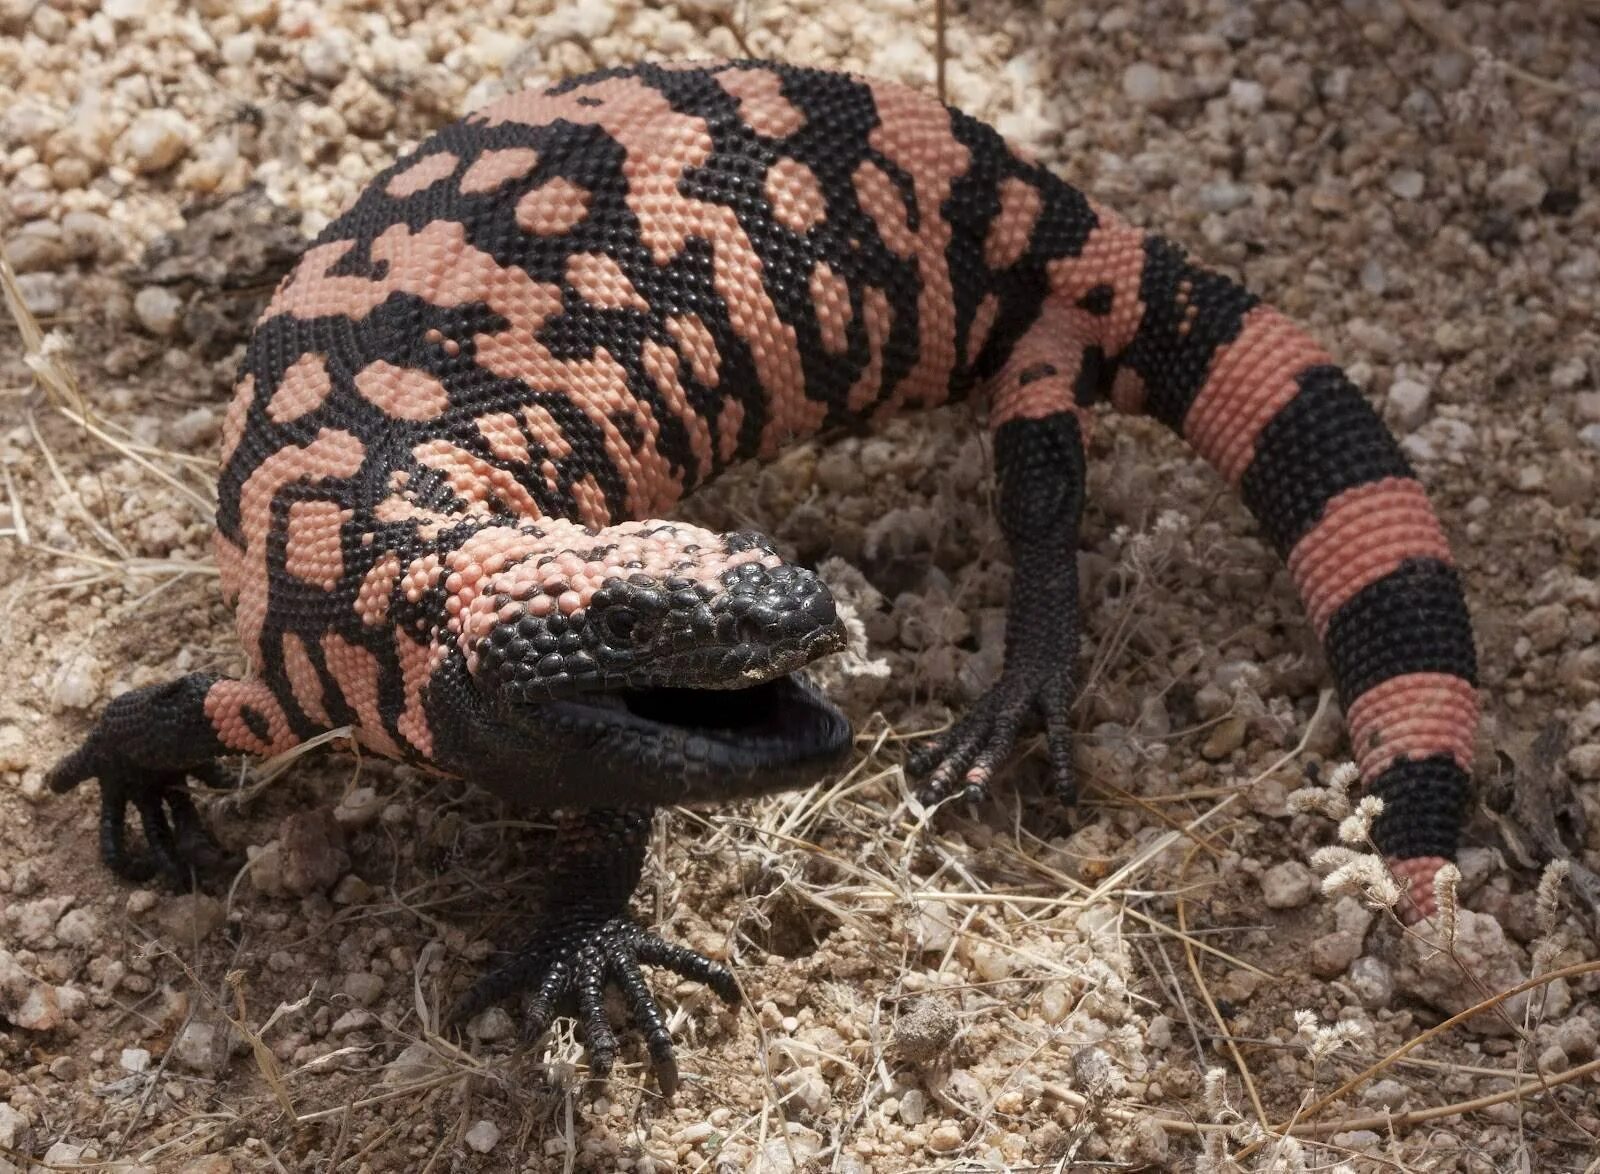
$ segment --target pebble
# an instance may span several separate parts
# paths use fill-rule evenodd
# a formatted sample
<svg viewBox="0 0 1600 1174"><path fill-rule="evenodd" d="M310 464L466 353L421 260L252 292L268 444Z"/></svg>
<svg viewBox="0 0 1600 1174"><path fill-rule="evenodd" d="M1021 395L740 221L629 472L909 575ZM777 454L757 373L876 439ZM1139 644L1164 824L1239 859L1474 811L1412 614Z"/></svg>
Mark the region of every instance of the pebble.
<svg viewBox="0 0 1600 1174"><path fill-rule="evenodd" d="M1393 410L1393 418L1404 431L1410 432L1421 426L1429 414L1431 391L1429 387L1415 380L1402 378L1396 380L1390 387L1387 398Z"/></svg>
<svg viewBox="0 0 1600 1174"><path fill-rule="evenodd" d="M128 1048L121 1051L119 1061L120 1067L128 1072L141 1073L147 1070L151 1063L151 1053L145 1048Z"/></svg>
<svg viewBox="0 0 1600 1174"><path fill-rule="evenodd" d="M203 893L185 893L166 898L157 913L156 920L164 936L175 944L185 945L191 942L206 940L225 922L225 910L219 899Z"/></svg>
<svg viewBox="0 0 1600 1174"><path fill-rule="evenodd" d="M769 1139L761 1148L756 1164L750 1167L751 1174L797 1174L811 1169L811 1160L821 1151L823 1139L816 1131L794 1122L788 1122L786 1128L786 1136Z"/></svg>
<svg viewBox="0 0 1600 1174"><path fill-rule="evenodd" d="M119 154L126 159L135 171L148 174L158 172L172 166L186 151L193 135L190 126L179 113L169 110L153 110L140 114L119 141Z"/></svg>
<svg viewBox="0 0 1600 1174"><path fill-rule="evenodd" d="M1259 83L1241 79L1235 79L1229 82L1228 96L1230 104L1236 109L1247 114L1257 114L1265 107L1265 90Z"/></svg>
<svg viewBox="0 0 1600 1174"><path fill-rule="evenodd" d="M345 976L342 985L343 992L361 1007L369 1007L381 997L384 987L384 981L380 976L367 972L353 972Z"/></svg>
<svg viewBox="0 0 1600 1174"><path fill-rule="evenodd" d="M936 996L925 996L917 1000L895 1023L892 1040L895 1049L906 1059L915 1064L927 1064L943 1054L955 1037L959 1024L953 1008L947 1001Z"/></svg>
<svg viewBox="0 0 1600 1174"><path fill-rule="evenodd" d="M1260 883L1264 903L1271 909L1292 909L1305 905L1317 890L1317 877L1304 863L1290 860L1276 865L1261 874Z"/></svg>
<svg viewBox="0 0 1600 1174"><path fill-rule="evenodd" d="M516 1026L509 1012L504 1007L492 1007L472 1019L468 1025L468 1034L483 1042L492 1042L512 1037L516 1032Z"/></svg>
<svg viewBox="0 0 1600 1174"><path fill-rule="evenodd" d="M1570 623L1570 612L1566 605L1561 603L1549 603L1531 609L1523 615L1520 626L1536 652L1545 653L1556 649L1565 641Z"/></svg>
<svg viewBox="0 0 1600 1174"><path fill-rule="evenodd" d="M343 796L333 812L334 819L341 825L348 828L366 826L377 820L384 804L373 787L358 787Z"/></svg>
<svg viewBox="0 0 1600 1174"><path fill-rule="evenodd" d="M1196 194L1197 203L1203 211L1211 213L1223 213L1235 210L1249 203L1251 198L1251 189L1245 185L1233 182L1225 181L1205 185L1200 188Z"/></svg>
<svg viewBox="0 0 1600 1174"><path fill-rule="evenodd" d="M287 892L301 896L328 889L349 865L349 859L343 848L343 833L329 808L320 808L311 811L292 813L281 822L278 839L282 854L282 885Z"/></svg>
<svg viewBox="0 0 1600 1174"><path fill-rule="evenodd" d="M494 1149L501 1137L501 1129L488 1119L480 1119L465 1132L464 1140L468 1147L481 1154L486 1154Z"/></svg>
<svg viewBox="0 0 1600 1174"><path fill-rule="evenodd" d="M58 1141L50 1146L43 1155L44 1168L51 1170L76 1167L83 1164L91 1151L87 1144L71 1143L64 1141Z"/></svg>
<svg viewBox="0 0 1600 1174"><path fill-rule="evenodd" d="M77 899L71 895L60 895L41 898L13 905L3 910L4 921L10 928L17 943L29 946L41 946L53 943L53 934L57 922Z"/></svg>
<svg viewBox="0 0 1600 1174"><path fill-rule="evenodd" d="M1333 978L1342 974L1361 954L1364 942L1361 935L1347 931L1336 931L1330 934L1323 935L1312 941L1308 955L1308 966L1314 974L1322 978Z"/></svg>
<svg viewBox="0 0 1600 1174"><path fill-rule="evenodd" d="M175 1063L193 1072L210 1075L214 1072L214 1056L217 1039L217 1027L212 1023L197 1019L191 1019L171 1045L172 1058Z"/></svg>
<svg viewBox="0 0 1600 1174"><path fill-rule="evenodd" d="M831 1106L831 1094L827 1084L816 1067L800 1067L777 1075L774 1080L785 1103L798 1106L813 1118L824 1116Z"/></svg>
<svg viewBox="0 0 1600 1174"><path fill-rule="evenodd" d="M1123 74L1122 85L1124 96L1132 102L1147 107L1155 107L1170 101L1174 88L1171 76L1164 70L1147 62L1134 62L1126 67Z"/></svg>
<svg viewBox="0 0 1600 1174"><path fill-rule="evenodd" d="M64 944L82 947L91 945L98 939L100 928L98 918L87 909L75 908L64 914L55 926L55 935Z"/></svg>
<svg viewBox="0 0 1600 1174"><path fill-rule="evenodd" d="M158 337L171 337L177 333L182 321L183 300L170 289L162 286L149 286L140 290L134 299L134 313L140 324L147 332Z"/></svg>
<svg viewBox="0 0 1600 1174"><path fill-rule="evenodd" d="M34 317L44 321L58 318L65 310L66 300L60 275L52 273L37 272L17 276L16 283L23 303Z"/></svg>
<svg viewBox="0 0 1600 1174"><path fill-rule="evenodd" d="M1551 1034L1552 1039L1573 1062L1586 1060L1595 1054L1600 1045L1596 1024L1578 1013L1557 1024Z"/></svg>
<svg viewBox="0 0 1600 1174"><path fill-rule="evenodd" d="M1412 168L1396 168L1388 173L1385 181L1389 191L1397 197L1407 200L1416 200L1422 196L1425 188L1425 180L1422 173Z"/></svg>
<svg viewBox="0 0 1600 1174"><path fill-rule="evenodd" d="M125 909L129 916L136 917L143 915L156 907L160 899L154 891L147 889L136 889L129 893L125 903Z"/></svg>
<svg viewBox="0 0 1600 1174"><path fill-rule="evenodd" d="M989 982L999 981L1009 976L1013 970L1014 958L1011 953L989 942L981 941L972 944L969 950L969 958L974 970L982 981Z"/></svg>
<svg viewBox="0 0 1600 1174"><path fill-rule="evenodd" d="M937 1153L947 1153L955 1150L961 1146L964 1140L960 1129L955 1126L946 1124L936 1127L929 1135L927 1144L929 1149Z"/></svg>
<svg viewBox="0 0 1600 1174"><path fill-rule="evenodd" d="M1568 769L1576 778L1586 782L1600 781L1600 741L1572 747L1565 756L1565 762Z"/></svg>
<svg viewBox="0 0 1600 1174"><path fill-rule="evenodd" d="M342 30L333 30L308 40L301 49L300 56L302 65L309 76L318 81L331 84L339 82L345 75L349 68L352 47L349 36Z"/></svg>
<svg viewBox="0 0 1600 1174"><path fill-rule="evenodd" d="M192 451L200 449L216 439L220 431L220 416L214 409L208 406L200 406L190 410L172 421L166 426L167 439L177 448Z"/></svg>
<svg viewBox="0 0 1600 1174"><path fill-rule="evenodd" d="M332 892L332 899L335 904L344 906L364 904L371 901L375 893L371 885L354 873L349 873L340 879Z"/></svg>
<svg viewBox="0 0 1600 1174"><path fill-rule="evenodd" d="M359 1008L352 1008L339 1016L330 1027L330 1034L337 1038L366 1028L379 1021L370 1011Z"/></svg>
<svg viewBox="0 0 1600 1174"><path fill-rule="evenodd" d="M256 34L246 31L223 38L220 48L220 52L224 62L237 68L247 65L253 60L256 52L257 40Z"/></svg>
<svg viewBox="0 0 1600 1174"><path fill-rule="evenodd" d="M56 271L67 263L69 251L61 233L52 225L42 224L36 227L32 225L5 240L5 255L18 275Z"/></svg>
<svg viewBox="0 0 1600 1174"><path fill-rule="evenodd" d="M80 710L94 705L100 698L101 667L99 661L85 650L72 654L53 676L49 699L57 709L69 709Z"/></svg>
<svg viewBox="0 0 1600 1174"><path fill-rule="evenodd" d="M1210 761L1218 761L1229 756L1243 745L1248 729L1246 720L1238 715L1231 715L1220 720L1210 731L1200 749L1201 756Z"/></svg>
<svg viewBox="0 0 1600 1174"><path fill-rule="evenodd" d="M1487 196L1512 212L1523 212L1537 208L1547 194L1548 186L1536 170L1529 166L1519 165L1504 170L1487 185Z"/></svg>
<svg viewBox="0 0 1600 1174"><path fill-rule="evenodd" d="M1398 1081L1391 1079L1384 1079L1372 1083L1362 1090L1361 1099L1365 1102L1395 1111L1401 1108L1410 1095L1410 1090Z"/></svg>
<svg viewBox="0 0 1600 1174"><path fill-rule="evenodd" d="M393 1085L404 1085L425 1079L437 1071L439 1067L439 1058L427 1043L418 1041L409 1045L385 1066L381 1079L383 1083Z"/></svg>
<svg viewBox="0 0 1600 1174"><path fill-rule="evenodd" d="M921 1089L912 1088L903 1093L899 1099L898 1116L905 1125L915 1126L921 1124L927 1117L928 1097Z"/></svg>
<svg viewBox="0 0 1600 1174"><path fill-rule="evenodd" d="M616 7L612 0L576 0L557 6L540 20L536 38L540 43L551 44L563 40L591 41L610 32L617 16Z"/></svg>
<svg viewBox="0 0 1600 1174"><path fill-rule="evenodd" d="M1538 1058L1538 1067L1541 1072L1558 1072L1563 1071L1570 1066L1568 1056L1560 1046L1552 1044L1540 1051Z"/></svg>
<svg viewBox="0 0 1600 1174"><path fill-rule="evenodd" d="M32 1130L26 1117L17 1109L4 1101L0 1101L0 1149L16 1152L25 1152L32 1149Z"/></svg>
<svg viewBox="0 0 1600 1174"><path fill-rule="evenodd" d="M1420 999L1449 1016L1479 1001L1481 990L1504 990L1526 980L1516 946L1507 940L1500 923L1494 917L1463 908L1459 911L1457 933L1453 951L1442 951L1429 944L1437 934L1436 922L1423 923L1419 933L1405 937L1396 988L1404 995ZM1473 1035L1502 1036L1514 1031L1507 1022L1520 1023L1530 997L1526 992L1503 1003L1507 1015L1480 1014L1464 1022L1460 1028ZM1562 1014L1571 1001L1564 984L1557 982L1533 993L1541 998L1544 1013L1553 1017ZM1463 971L1474 976L1472 983L1462 981Z"/></svg>

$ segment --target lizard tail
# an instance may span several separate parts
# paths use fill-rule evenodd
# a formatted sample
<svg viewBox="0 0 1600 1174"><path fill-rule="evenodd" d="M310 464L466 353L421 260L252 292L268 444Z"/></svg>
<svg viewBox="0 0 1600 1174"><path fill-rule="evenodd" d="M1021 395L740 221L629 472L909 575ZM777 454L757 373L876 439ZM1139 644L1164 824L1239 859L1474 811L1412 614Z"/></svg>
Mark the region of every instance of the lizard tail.
<svg viewBox="0 0 1600 1174"><path fill-rule="evenodd" d="M1134 228L1096 207L1098 223L1078 258L1062 263L1056 278L1077 306L1091 305L1090 330L1101 342L1110 397L1121 410L1149 412L1179 434L1233 485L1288 567L1332 666L1364 785L1385 802L1373 833L1378 846L1396 862L1453 858L1468 795L1478 716L1475 652L1466 604L1444 532L1400 447L1352 381L1305 331L1229 278L1191 263L1179 246ZM1431 913L1431 888L1413 898ZM1396 867L1401 875L1435 870Z"/></svg>

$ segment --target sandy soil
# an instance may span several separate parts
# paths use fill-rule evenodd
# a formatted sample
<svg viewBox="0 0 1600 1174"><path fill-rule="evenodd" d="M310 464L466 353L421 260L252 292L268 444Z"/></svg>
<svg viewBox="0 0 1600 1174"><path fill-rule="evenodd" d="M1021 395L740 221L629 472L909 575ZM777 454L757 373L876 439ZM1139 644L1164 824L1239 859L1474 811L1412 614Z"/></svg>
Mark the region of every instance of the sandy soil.
<svg viewBox="0 0 1600 1174"><path fill-rule="evenodd" d="M199 897L129 888L98 865L95 794L47 795L42 774L114 693L198 668L244 669L207 552L211 473L222 406L249 322L294 251L399 148L507 88L635 58L752 52L934 84L933 12L926 0L687 0L656 10L625 0L422 3L418 0L0 0L0 234L44 343L0 321L0 656L10 671L0 718L0 1172L105 1162L120 1170L910 1171L930 1169L1591 1170L1600 1145L1593 871L1600 868L1600 360L1600 25L1578 0L1440 5L1428 0L951 4L946 93L1139 222L1163 228L1312 326L1378 401L1434 493L1476 610L1486 722L1454 947L1431 950L1351 893L1323 895L1311 854L1338 840L1334 821L1288 803L1314 763L1325 780L1346 751L1326 672L1282 569L1220 481L1153 424L1108 418L1097 431L1082 565L1088 634L1080 715L1086 800L1069 818L1038 795L1036 747L979 811L924 820L897 769L904 739L970 701L996 670L1008 567L990 507L986 444L970 411L948 411L732 476L691 503L702 522L761 526L825 571L858 610L870 647L829 674L861 731L850 770L810 791L717 811L665 813L637 910L672 936L734 960L749 1006L727 1011L695 984L657 983L675 1012L684 1087L663 1105L632 1048L607 1089L591 1086L570 1023L529 1049L503 1010L441 1035L440 1010L535 916L546 825L463 786L442 786L332 747L205 805L224 842L262 862ZM1562 967L1568 975L1395 1055L1456 1009ZM1571 858L1571 877L1537 886L1551 854Z"/></svg>

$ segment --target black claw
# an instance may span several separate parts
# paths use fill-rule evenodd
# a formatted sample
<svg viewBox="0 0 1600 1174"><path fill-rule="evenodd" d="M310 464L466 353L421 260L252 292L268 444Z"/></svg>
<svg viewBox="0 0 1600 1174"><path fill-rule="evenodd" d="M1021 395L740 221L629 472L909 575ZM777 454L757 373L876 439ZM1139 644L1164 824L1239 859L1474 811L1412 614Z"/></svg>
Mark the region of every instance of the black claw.
<svg viewBox="0 0 1600 1174"><path fill-rule="evenodd" d="M982 799L995 772L1013 752L1026 724L1042 715L1051 757L1054 790L1068 801L1075 790L1072 776L1069 701L1072 690L1064 672L1030 673L1003 678L984 700L950 729L914 750L907 760L907 772L914 777L927 776L917 795L925 806L935 806L955 795L972 804Z"/></svg>
<svg viewBox="0 0 1600 1174"><path fill-rule="evenodd" d="M116 875L134 883L143 883L156 873L156 865L149 857L130 852L126 844L126 814L127 800L119 787L103 783L100 828L101 858Z"/></svg>
<svg viewBox="0 0 1600 1174"><path fill-rule="evenodd" d="M483 976L454 1006L447 1020L457 1023L518 990L534 987L526 1007L523 1039L531 1043L548 1030L562 1001L571 998L583 1023L593 1074L603 1079L613 1067L620 1044L605 1012L604 993L607 986L619 988L632 1020L644 1037L661 1092L669 1097L678 1080L668 1019L640 969L640 963L661 967L706 984L729 1003L739 1003L739 991L731 971L704 956L651 935L626 918L613 918L584 926L555 927L526 944L511 961Z"/></svg>

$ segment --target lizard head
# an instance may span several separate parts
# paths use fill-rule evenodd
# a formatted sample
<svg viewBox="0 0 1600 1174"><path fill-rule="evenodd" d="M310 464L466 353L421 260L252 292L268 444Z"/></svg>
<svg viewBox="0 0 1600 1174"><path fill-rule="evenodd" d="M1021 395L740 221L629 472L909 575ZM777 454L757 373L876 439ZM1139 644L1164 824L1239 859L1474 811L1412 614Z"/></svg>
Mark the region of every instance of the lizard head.
<svg viewBox="0 0 1600 1174"><path fill-rule="evenodd" d="M792 674L812 660L844 648L845 634L831 594L812 571L785 561L765 537L751 532L718 533L679 522L631 522L596 530L542 520L548 545L479 580L478 589L461 610L461 645L480 694L495 698L502 713L539 722L544 733L598 748L626 745L635 761L608 764L623 772L668 763L681 800L753 793L794 784L809 768L836 758L849 742L849 722L813 685Z"/></svg>

